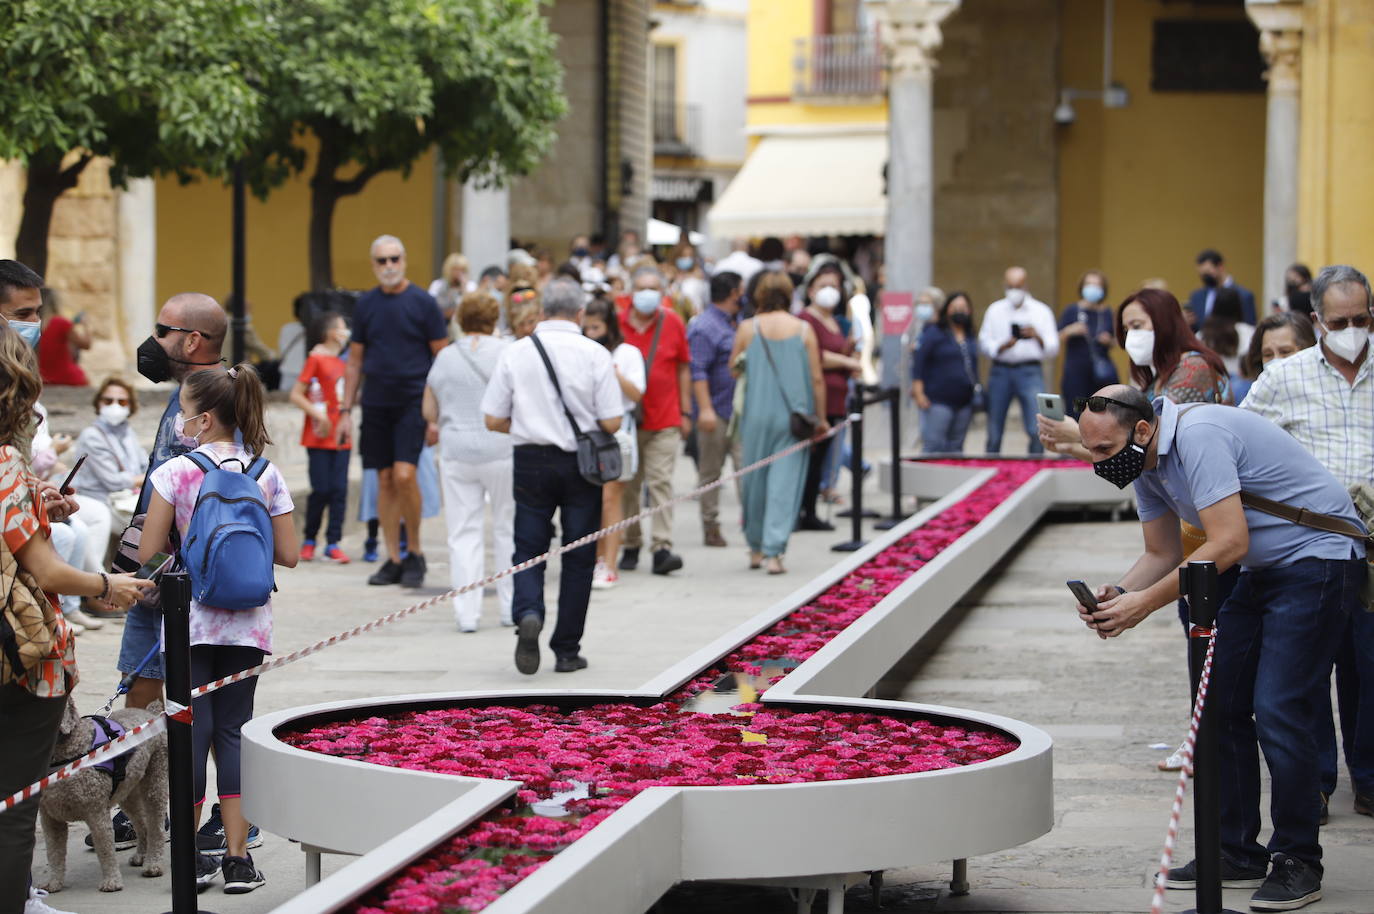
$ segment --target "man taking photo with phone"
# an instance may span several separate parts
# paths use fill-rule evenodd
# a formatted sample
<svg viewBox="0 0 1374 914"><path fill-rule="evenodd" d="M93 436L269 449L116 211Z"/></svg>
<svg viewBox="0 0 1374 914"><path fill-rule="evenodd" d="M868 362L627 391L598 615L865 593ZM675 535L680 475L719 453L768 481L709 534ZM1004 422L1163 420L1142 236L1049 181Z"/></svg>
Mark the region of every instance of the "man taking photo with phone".
<svg viewBox="0 0 1374 914"><path fill-rule="evenodd" d="M1221 806L1222 886L1259 888L1250 901L1255 911L1295 910L1321 898L1322 862L1318 831L1320 808L1317 748L1311 725L1316 687L1329 676L1335 649L1350 613L1362 611L1359 594L1366 575L1362 527L1344 486L1291 436L1254 413L1214 404L1177 405L1160 397L1152 402L1134 388L1113 384L1079 404L1081 441L1092 457L1095 473L1121 488L1134 483L1146 551L1117 583L1099 588L1097 608L1078 607L1081 619L1103 639L1117 637L1180 596L1178 568L1184 560L1179 519L1203 528L1208 538L1190 560L1214 562L1220 573L1239 563L1242 569L1234 591L1219 609L1210 690L1218 728ZM1271 776L1273 833L1267 848L1256 841L1260 830L1260 777L1256 740L1264 752ZM1196 879L1195 862L1169 870L1168 887L1192 890Z"/></svg>

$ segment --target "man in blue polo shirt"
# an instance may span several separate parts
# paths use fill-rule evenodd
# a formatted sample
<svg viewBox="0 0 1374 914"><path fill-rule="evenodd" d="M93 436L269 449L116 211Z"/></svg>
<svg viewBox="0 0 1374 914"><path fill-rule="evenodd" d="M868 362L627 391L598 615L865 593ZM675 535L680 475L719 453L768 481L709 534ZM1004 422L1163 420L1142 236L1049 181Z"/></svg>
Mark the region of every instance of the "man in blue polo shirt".
<svg viewBox="0 0 1374 914"><path fill-rule="evenodd" d="M1234 590L1219 610L1210 690L1219 730L1222 877L1224 887L1259 887L1251 900L1252 911L1293 910L1320 899L1322 877L1318 754L1311 724L1317 685L1329 679L1334 653L1350 613L1362 611L1359 594L1366 573L1362 540L1293 522L1242 504L1242 493L1300 508L1355 530L1363 529L1344 486L1290 435L1258 415L1230 407L1207 404L1178 405L1161 398L1151 403L1136 389L1113 384L1087 400L1079 425L1083 444L1092 453L1095 473L1123 488L1134 481L1146 551L1117 584L1100 588L1097 609L1079 608L1081 618L1103 638L1118 636L1179 596L1177 568L1183 560L1179 519L1205 529L1208 541L1191 556L1191 561L1212 560L1222 572L1239 562L1242 571ZM1256 741L1264 753L1272 781L1272 835L1268 847L1260 845L1260 778ZM1194 888L1195 863L1169 871L1169 888Z"/></svg>
<svg viewBox="0 0 1374 914"><path fill-rule="evenodd" d="M447 332L438 304L432 296L406 279L405 249L398 238L383 234L371 244L372 267L380 285L360 297L355 310L339 432L340 441L351 435L350 411L359 400L359 386L365 376L361 397L362 413L360 448L364 467L378 470L377 511L386 542L388 561L369 578L369 584L422 587L426 567L420 537L421 499L416 470L429 428L420 410L426 379L435 355L448 343ZM405 520L409 553L402 559L400 544L400 521Z"/></svg>

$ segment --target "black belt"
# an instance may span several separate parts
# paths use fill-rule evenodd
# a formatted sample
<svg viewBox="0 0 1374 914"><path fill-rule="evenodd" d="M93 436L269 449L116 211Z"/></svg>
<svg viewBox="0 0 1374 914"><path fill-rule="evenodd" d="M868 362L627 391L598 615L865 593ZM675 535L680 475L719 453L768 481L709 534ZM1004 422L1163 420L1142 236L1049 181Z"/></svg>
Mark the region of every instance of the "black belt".
<svg viewBox="0 0 1374 914"><path fill-rule="evenodd" d="M1020 367L1030 365L1042 365L1042 360L1036 359L1018 362L1010 362L998 360L994 360L994 365L999 365L1007 367Z"/></svg>
<svg viewBox="0 0 1374 914"><path fill-rule="evenodd" d="M518 453L536 454L543 453L553 453L565 455L575 456L576 451L567 451L556 445L545 445L525 444L523 445L514 445L514 451Z"/></svg>

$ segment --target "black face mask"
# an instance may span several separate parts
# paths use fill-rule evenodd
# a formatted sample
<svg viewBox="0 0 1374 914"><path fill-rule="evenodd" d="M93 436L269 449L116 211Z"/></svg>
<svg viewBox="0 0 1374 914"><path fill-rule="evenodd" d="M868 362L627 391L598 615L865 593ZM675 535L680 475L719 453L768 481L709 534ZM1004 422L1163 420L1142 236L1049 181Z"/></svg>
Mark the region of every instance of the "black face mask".
<svg viewBox="0 0 1374 914"><path fill-rule="evenodd" d="M1143 472L1149 443L1142 447L1129 440L1125 447L1112 456L1093 464L1094 473L1098 476L1122 489L1135 482ZM1153 432L1150 440L1153 441Z"/></svg>
<svg viewBox="0 0 1374 914"><path fill-rule="evenodd" d="M1208 273L1206 274L1202 274L1201 279L1204 285L1209 288L1215 288L1218 284L1218 279L1216 275Z"/></svg>
<svg viewBox="0 0 1374 914"><path fill-rule="evenodd" d="M970 326L971 322L971 317L968 313L962 312L957 312L949 315L949 322L962 328L966 328Z"/></svg>
<svg viewBox="0 0 1374 914"><path fill-rule="evenodd" d="M154 336L149 336L136 349L138 373L153 383L158 383L172 379L172 363L192 365L217 365L221 360L206 362L191 362L170 357Z"/></svg>

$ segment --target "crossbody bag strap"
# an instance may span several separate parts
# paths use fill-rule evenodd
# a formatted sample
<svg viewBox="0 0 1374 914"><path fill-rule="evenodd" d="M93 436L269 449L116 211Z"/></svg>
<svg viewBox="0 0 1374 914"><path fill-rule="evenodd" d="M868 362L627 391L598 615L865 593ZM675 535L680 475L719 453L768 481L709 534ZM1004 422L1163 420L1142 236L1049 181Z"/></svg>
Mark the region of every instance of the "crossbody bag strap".
<svg viewBox="0 0 1374 914"><path fill-rule="evenodd" d="M783 394L784 400L788 400L788 392L786 387L783 383L766 338L758 324L758 317L753 318L755 335L759 338L767 359ZM800 412L790 402L786 404L791 412Z"/></svg>
<svg viewBox="0 0 1374 914"><path fill-rule="evenodd" d="M536 334L532 333L530 337L544 364L557 394L566 416L573 430L576 439L584 434L579 427L569 409L561 391L561 386L555 373L550 360L546 351Z"/></svg>
<svg viewBox="0 0 1374 914"><path fill-rule="evenodd" d="M645 373L645 393L649 383L652 368L659 342L664 322L665 322L661 308L656 317L656 322L654 334L652 338L649 352L646 360Z"/></svg>
<svg viewBox="0 0 1374 914"><path fill-rule="evenodd" d="M485 385L490 382L490 376L485 372L481 368L469 350L465 348L461 345L461 339L451 344L456 347L460 354L481 379ZM541 347L541 356L543 351Z"/></svg>
<svg viewBox="0 0 1374 914"><path fill-rule="evenodd" d="M1279 502L1243 490L1240 494L1242 505L1301 526L1312 528L1365 541L1369 539L1368 533L1344 519Z"/></svg>

